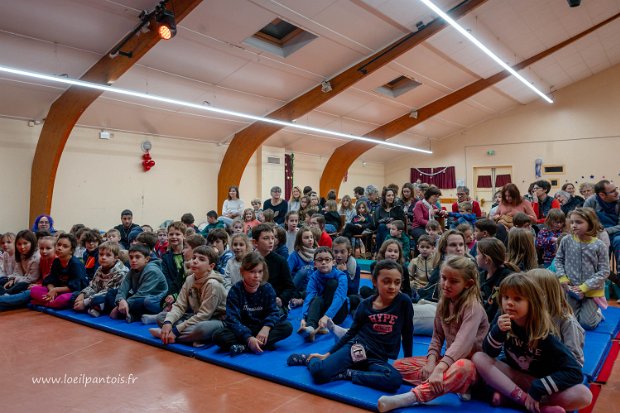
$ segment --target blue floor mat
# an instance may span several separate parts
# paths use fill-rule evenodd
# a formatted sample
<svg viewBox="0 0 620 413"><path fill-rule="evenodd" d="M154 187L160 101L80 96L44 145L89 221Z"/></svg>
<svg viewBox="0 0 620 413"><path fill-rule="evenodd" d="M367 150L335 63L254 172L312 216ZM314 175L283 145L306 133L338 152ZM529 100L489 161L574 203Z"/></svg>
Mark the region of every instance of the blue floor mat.
<svg viewBox="0 0 620 413"><path fill-rule="evenodd" d="M593 381L598 375L611 346L611 336L605 333L599 333L595 331L587 331L585 335L584 356L584 364L582 371L589 381Z"/></svg>
<svg viewBox="0 0 620 413"><path fill-rule="evenodd" d="M145 326L138 322L129 324L122 320L113 320L106 316L95 318L83 313L77 313L72 310L55 310L34 305L33 309L124 337L182 354L301 390L370 410L375 410L377 400L383 393L379 391L356 385L346 381L341 381L320 385L314 384L306 367L287 367L286 360L291 353L326 353L335 342L333 335L317 336L315 343L306 343L300 335L296 334L278 343L275 351L267 351L261 355L245 354L233 358L227 353L214 346L199 348L178 344L163 346L160 341L152 337L147 329L154 325ZM590 380L596 377L611 344L611 333L619 329L611 325L616 320L620 320L620 309L608 309L605 313L607 319L605 325L592 332L586 333L586 338L584 375ZM447 394L429 403L424 409L435 412L448 412L459 408L470 411L494 413L514 411L506 408L493 408L486 403L477 401L461 402L455 394ZM423 336L414 336L414 356L426 355L431 338ZM289 312L289 320L296 331L301 318L301 309L297 308ZM402 385L398 393L410 390L410 386ZM349 316L342 325L349 327L352 320Z"/></svg>
<svg viewBox="0 0 620 413"><path fill-rule="evenodd" d="M605 318L597 327L593 332L602 333L606 333L613 337L615 337L620 331L620 308L616 307L608 307L607 309L602 311Z"/></svg>

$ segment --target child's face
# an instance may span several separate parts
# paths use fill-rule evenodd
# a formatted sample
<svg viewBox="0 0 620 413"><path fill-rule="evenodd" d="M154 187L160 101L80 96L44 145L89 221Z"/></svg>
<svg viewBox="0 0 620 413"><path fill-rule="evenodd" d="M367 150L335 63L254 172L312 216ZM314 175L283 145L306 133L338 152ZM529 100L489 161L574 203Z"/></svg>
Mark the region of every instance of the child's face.
<svg viewBox="0 0 620 413"><path fill-rule="evenodd" d="M358 213L359 215L363 215L367 214L367 209L366 204L365 202L361 202L358 208Z"/></svg>
<svg viewBox="0 0 620 413"><path fill-rule="evenodd" d="M378 293L384 304L391 303L400 291L402 280L402 274L396 269L381 269L376 278L372 280L374 287L377 288Z"/></svg>
<svg viewBox="0 0 620 413"><path fill-rule="evenodd" d="M464 256L465 250L465 246L463 238L460 235L454 234L448 236L447 241L445 255L453 255Z"/></svg>
<svg viewBox="0 0 620 413"><path fill-rule="evenodd" d="M68 239L64 238L59 238L56 243L55 248L57 257L65 259L71 257L73 253L73 249L72 248L71 243Z"/></svg>
<svg viewBox="0 0 620 413"><path fill-rule="evenodd" d="M224 252L226 248L226 245L222 239L217 239L210 243L210 245L218 251L219 255L222 255Z"/></svg>
<svg viewBox="0 0 620 413"><path fill-rule="evenodd" d="M314 239L313 235L311 231L305 231L302 235L302 243L304 247L308 248L312 248L314 245Z"/></svg>
<svg viewBox="0 0 620 413"><path fill-rule="evenodd" d="M246 289L255 290L259 287L263 279L263 274L264 270L263 268L263 264L259 264L252 269L248 270L241 269L241 274L243 279L244 285Z"/></svg>
<svg viewBox="0 0 620 413"><path fill-rule="evenodd" d="M400 238L402 235L402 231L392 225L390 229L390 235L395 238Z"/></svg>
<svg viewBox="0 0 620 413"><path fill-rule="evenodd" d="M217 218L211 216L207 216L207 222L210 224L215 224L217 222Z"/></svg>
<svg viewBox="0 0 620 413"><path fill-rule="evenodd" d="M115 263L117 258L112 252L106 249L101 249L99 252L99 263L102 268L107 269L111 268Z"/></svg>
<svg viewBox="0 0 620 413"><path fill-rule="evenodd" d="M473 234L471 230L466 230L463 235L464 235L465 241L468 244L472 242L473 242L474 238L473 239Z"/></svg>
<svg viewBox="0 0 620 413"><path fill-rule="evenodd" d="M488 257L483 254L479 251L478 252L476 256L476 262L479 268L484 270L488 270L489 261Z"/></svg>
<svg viewBox="0 0 620 413"><path fill-rule="evenodd" d="M2 249L3 251L8 253L13 256L15 249L14 241L15 240L10 237L7 236L2 238Z"/></svg>
<svg viewBox="0 0 620 413"><path fill-rule="evenodd" d="M578 237L582 237L586 235L586 234L590 228L586 220L585 220L580 216L575 214L571 214L570 218L570 222L571 228L572 233Z"/></svg>
<svg viewBox="0 0 620 413"><path fill-rule="evenodd" d="M190 262L189 261L192 259L193 255L193 249L191 245L189 243L185 242L184 241L182 252L184 261Z"/></svg>
<svg viewBox="0 0 620 413"><path fill-rule="evenodd" d="M258 240L254 240L255 245L256 249L260 254L264 256L268 254L272 251L274 247L275 239L273 232L269 231L263 231L259 236Z"/></svg>
<svg viewBox="0 0 620 413"><path fill-rule="evenodd" d="M249 211L245 213L244 217L245 221L252 221L253 219L253 215L251 211Z"/></svg>
<svg viewBox="0 0 620 413"><path fill-rule="evenodd" d="M319 204L319 199L317 195L315 194L314 194L310 196L310 204L313 206L318 206Z"/></svg>
<svg viewBox="0 0 620 413"><path fill-rule="evenodd" d="M115 242L119 243L120 241L120 235L117 233L116 232L108 234L108 238L107 236L108 241Z"/></svg>
<svg viewBox="0 0 620 413"><path fill-rule="evenodd" d="M55 252L53 242L50 240L42 240L38 243L41 256L41 257L48 258L50 258L54 256Z"/></svg>
<svg viewBox="0 0 620 413"><path fill-rule="evenodd" d="M400 252L398 246L395 244L391 244L387 246L387 247L384 254L384 258L387 259L397 261L400 257Z"/></svg>
<svg viewBox="0 0 620 413"><path fill-rule="evenodd" d="M321 252L314 256L314 262L315 266L319 272L326 274L332 270L333 266L333 258L331 254L327 252Z"/></svg>
<svg viewBox="0 0 620 413"><path fill-rule="evenodd" d="M246 243L241 239L237 238L232 241L232 250L237 260L240 261L244 255L248 252Z"/></svg>
<svg viewBox="0 0 620 413"><path fill-rule="evenodd" d="M564 222L560 221L556 221L552 223L551 228L554 231L559 231L563 229L565 224Z"/></svg>
<svg viewBox="0 0 620 413"><path fill-rule="evenodd" d="M434 245L430 244L429 242L423 241L418 244L418 250L421 256L425 258L427 258L433 253L434 249Z"/></svg>
<svg viewBox="0 0 620 413"><path fill-rule="evenodd" d="M252 202L251 204L254 210L256 210L256 211L260 209L261 204L257 202Z"/></svg>
<svg viewBox="0 0 620 413"><path fill-rule="evenodd" d="M459 297L463 291L470 283L466 282L464 278L459 271L447 266L441 270L441 278L440 283L442 291L442 295L448 299L453 300Z"/></svg>
<svg viewBox="0 0 620 413"><path fill-rule="evenodd" d="M299 198L301 194L299 190L300 189L294 188L292 190L292 194L293 198L297 199L298 198Z"/></svg>
<svg viewBox="0 0 620 413"><path fill-rule="evenodd" d="M87 251L92 252L98 248L99 244L99 243L96 239L94 240L86 241L85 240L84 245Z"/></svg>
<svg viewBox="0 0 620 413"><path fill-rule="evenodd" d="M426 233L434 239L438 239L441 234L441 230L437 229L426 228Z"/></svg>
<svg viewBox="0 0 620 413"><path fill-rule="evenodd" d="M158 239L158 241L162 244L163 244L168 240L168 236L166 232L167 231L159 231L157 235Z"/></svg>
<svg viewBox="0 0 620 413"><path fill-rule="evenodd" d="M31 250L32 246L31 242L23 238L19 238L16 242L16 248L17 250L20 254L22 256L26 255Z"/></svg>
<svg viewBox="0 0 620 413"><path fill-rule="evenodd" d="M412 194L410 189L406 187L405 186L402 190L402 192L403 198L408 199L410 198Z"/></svg>
<svg viewBox="0 0 620 413"><path fill-rule="evenodd" d="M479 228L475 227L474 230L474 238L479 241L480 240L484 238L489 237L487 231L481 231Z"/></svg>
<svg viewBox="0 0 620 413"><path fill-rule="evenodd" d="M300 201L300 208L302 208L302 209L307 207L308 205L308 199L304 197Z"/></svg>
<svg viewBox="0 0 620 413"><path fill-rule="evenodd" d="M310 218L310 222L309 226L312 228L316 228L321 229L317 218Z"/></svg>
<svg viewBox="0 0 620 413"><path fill-rule="evenodd" d="M333 248L334 257L336 261L337 264L342 264L346 263L349 257L349 251L345 244L333 244Z"/></svg>
<svg viewBox="0 0 620 413"><path fill-rule="evenodd" d="M170 228L168 231L168 237L169 245L173 248L180 247L182 244L184 239L184 235L182 232L175 228Z"/></svg>
<svg viewBox="0 0 620 413"><path fill-rule="evenodd" d="M299 216L295 214L291 214L293 215L290 215L287 221L287 227L288 231L292 232L293 231L297 228L299 220Z"/></svg>
<svg viewBox="0 0 620 413"><path fill-rule="evenodd" d="M244 231L244 227L242 223L238 222L234 224L232 228L233 232L233 234L236 233L243 233Z"/></svg>
<svg viewBox="0 0 620 413"><path fill-rule="evenodd" d="M141 252L135 251L130 251L129 254L129 258L130 268L135 271L142 271L148 262L149 261L149 257L144 256Z"/></svg>
<svg viewBox="0 0 620 413"><path fill-rule="evenodd" d="M501 298L501 305L503 313L509 315L511 320L520 326L524 326L526 321L529 310L529 303L526 298L518 294L513 290L507 290Z"/></svg>
<svg viewBox="0 0 620 413"><path fill-rule="evenodd" d="M215 266L215 263L210 263L209 258L205 255L194 253L192 256L190 263L190 268L194 274L201 276L202 275L208 274L212 271Z"/></svg>

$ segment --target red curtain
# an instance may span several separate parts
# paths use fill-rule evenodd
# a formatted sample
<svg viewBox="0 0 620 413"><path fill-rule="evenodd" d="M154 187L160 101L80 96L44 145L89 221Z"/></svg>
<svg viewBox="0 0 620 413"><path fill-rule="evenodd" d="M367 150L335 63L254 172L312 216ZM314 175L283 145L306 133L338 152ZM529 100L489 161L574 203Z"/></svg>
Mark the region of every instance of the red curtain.
<svg viewBox="0 0 620 413"><path fill-rule="evenodd" d="M489 175L480 175L481 176L478 176L476 188L492 188L492 183L491 176Z"/></svg>
<svg viewBox="0 0 620 413"><path fill-rule="evenodd" d="M498 188L502 187L507 184L512 182L511 181L511 175L509 174L502 174L496 176L495 185Z"/></svg>
<svg viewBox="0 0 620 413"><path fill-rule="evenodd" d="M456 188L455 167L452 166L448 167L422 168L411 168L411 182L415 183L418 180L423 183L427 183L431 185L434 185L441 189L452 189Z"/></svg>
<svg viewBox="0 0 620 413"><path fill-rule="evenodd" d="M284 200L289 200L290 199L293 186L293 178L294 172L293 168L294 158L294 154L285 154L285 191Z"/></svg>

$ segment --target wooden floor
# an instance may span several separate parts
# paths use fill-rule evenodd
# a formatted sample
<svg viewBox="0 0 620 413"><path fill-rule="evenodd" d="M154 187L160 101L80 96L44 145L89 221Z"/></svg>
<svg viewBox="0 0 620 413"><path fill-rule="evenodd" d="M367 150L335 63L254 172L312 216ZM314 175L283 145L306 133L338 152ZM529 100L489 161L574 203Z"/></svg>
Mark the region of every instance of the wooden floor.
<svg viewBox="0 0 620 413"><path fill-rule="evenodd" d="M0 342L2 362L0 411L4 413L23 412L126 412L130 411L219 412L289 412L346 413L363 411L356 408L160 349L83 326L48 315L28 310L18 310L0 314L3 338ZM620 363L616 363L609 382L604 386L594 412L601 413L616 410L620 391ZM63 381L65 376L78 378L79 384L34 384L33 379L41 377L60 377ZM119 384L81 384L92 376L127 381L135 378L135 383Z"/></svg>

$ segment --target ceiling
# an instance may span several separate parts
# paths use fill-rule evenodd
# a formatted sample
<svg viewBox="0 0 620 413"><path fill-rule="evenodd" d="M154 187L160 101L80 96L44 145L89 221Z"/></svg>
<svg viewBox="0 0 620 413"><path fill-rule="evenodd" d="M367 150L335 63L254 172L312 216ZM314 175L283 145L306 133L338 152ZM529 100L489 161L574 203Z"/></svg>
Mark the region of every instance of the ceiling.
<svg viewBox="0 0 620 413"><path fill-rule="evenodd" d="M417 0L205 0L179 24L176 38L158 43L113 86L259 115L267 114L413 30L418 22L429 23L435 16ZM360 135L502 69L452 29L448 27L299 119L298 123ZM26 0L6 2L0 27L0 65L79 78L137 24L140 11L154 9L156 0ZM509 64L520 62L620 12L620 0L584 0L579 8L569 8L565 0L490 0L458 21ZM245 120L104 93L80 118L78 125L226 144L235 133L250 124ZM545 93L550 93L620 63L620 18L520 72ZM433 142L539 98L512 77L501 82L390 139L394 142L426 148ZM0 116L44 120L52 102L65 91L64 85L40 84L29 79L0 75ZM318 37L284 59L247 44L243 41L278 16ZM345 141L286 129L271 136L265 144L284 148L288 151L328 156ZM402 74L422 84L396 98L387 97L374 90ZM377 147L362 155L365 161L384 162L395 156L395 150ZM445 11L458 4L458 0L435 1Z"/></svg>

